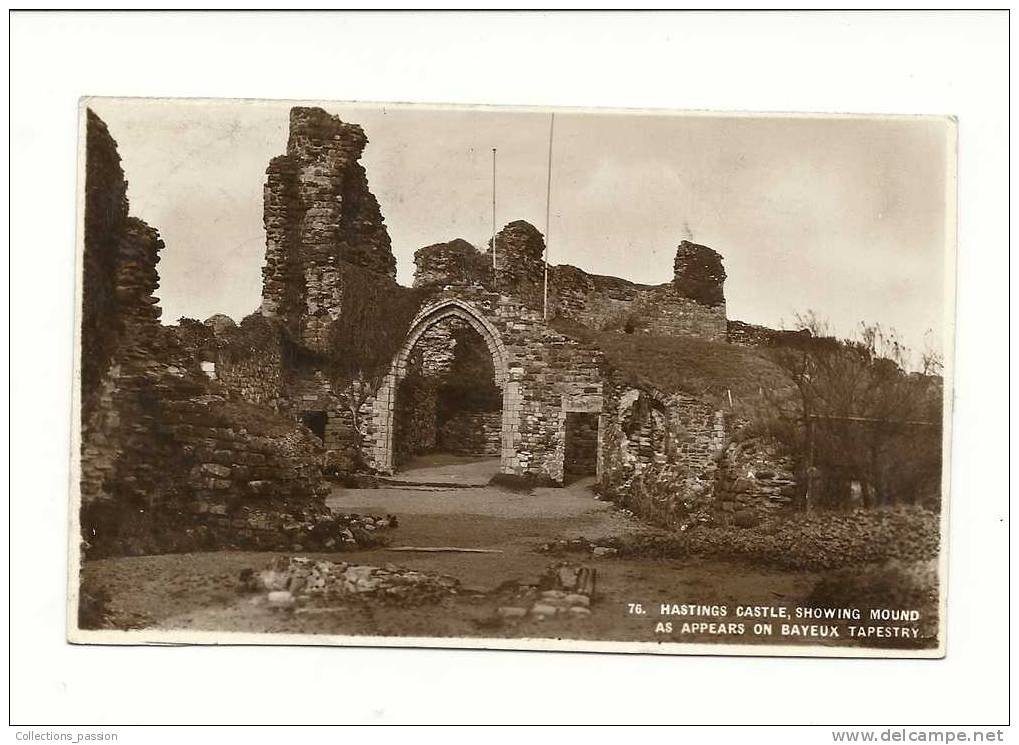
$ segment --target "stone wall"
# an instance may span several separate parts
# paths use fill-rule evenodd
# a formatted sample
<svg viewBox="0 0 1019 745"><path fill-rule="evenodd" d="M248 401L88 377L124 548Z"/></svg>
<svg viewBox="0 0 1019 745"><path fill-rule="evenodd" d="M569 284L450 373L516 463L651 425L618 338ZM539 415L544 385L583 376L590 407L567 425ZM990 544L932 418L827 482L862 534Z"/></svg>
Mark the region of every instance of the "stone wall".
<svg viewBox="0 0 1019 745"><path fill-rule="evenodd" d="M611 385L607 385L602 416L598 471L600 488L604 494L652 522L667 527L674 528L695 520L710 509L718 457L726 441L727 425L726 416L707 402L681 393L666 394L647 386L638 387L616 374Z"/></svg>
<svg viewBox="0 0 1019 745"><path fill-rule="evenodd" d="M329 486L321 480L320 449L308 434L267 415L256 406L230 400L221 393L210 392L201 380L184 375L149 375L118 377L113 410L129 426L115 435L120 452L104 485L111 490L110 498L83 501L82 528L90 556L200 550L206 548L289 548L295 543L323 545L339 538L329 531L331 516L323 501ZM301 536L321 528L323 541Z"/></svg>
<svg viewBox="0 0 1019 745"><path fill-rule="evenodd" d="M711 307L725 305L724 284L726 276L721 255L709 247L683 240L679 245L674 260L674 271L673 286L679 294L702 305Z"/></svg>
<svg viewBox="0 0 1019 745"><path fill-rule="evenodd" d="M125 181L115 143L106 126L92 111L87 110L86 146L88 155L85 184L86 202L84 221L83 284L85 289L82 306L81 337L82 352L81 363L82 407L83 420L88 420L95 409L102 379L109 367L119 337L116 287L118 247L128 215Z"/></svg>
<svg viewBox="0 0 1019 745"><path fill-rule="evenodd" d="M674 530L698 523L735 524L750 528L765 517L793 504L801 492L796 480L794 460L768 437L747 435L747 425L700 399L683 394L665 394L647 386L636 386L616 375L606 389L599 453L599 486L604 494L651 522Z"/></svg>
<svg viewBox="0 0 1019 745"><path fill-rule="evenodd" d="M436 446L440 451L457 454L499 456L501 448L501 430L502 416L500 411L487 412L468 411L459 412L439 423L436 434Z"/></svg>
<svg viewBox="0 0 1019 745"><path fill-rule="evenodd" d="M94 216L85 234L86 266L82 290L84 307L92 309L88 344L82 348L82 372L90 370L89 386L82 389L81 529L87 556L231 547L325 546L337 540L342 528L324 505L326 486L321 478L321 449L306 430L267 409L246 402L203 372L200 364L215 336L188 325L173 331L160 326L158 301L153 294L159 282L156 264L163 244L156 231L139 220L121 215L123 175L110 172L120 167L115 144L102 122L90 112L87 123L85 214Z"/></svg>
<svg viewBox="0 0 1019 745"><path fill-rule="evenodd" d="M220 316L218 325L210 319L203 323L182 318L177 326L167 327L169 334L182 349L187 366L206 370L206 375L232 396L280 413L296 423L312 419L325 421L323 431L314 433L326 450L320 458L330 473L349 473L367 468L362 455L363 434L370 425L369 417L377 381L357 368L364 364L380 364L371 361L369 355L357 355L356 366L348 359L335 360L328 356L312 352L290 340L280 320L255 313L236 325ZM381 360L387 355L383 340L370 352ZM337 351L352 343L344 332L334 334L340 341ZM385 312L384 304L374 312L379 316Z"/></svg>
<svg viewBox="0 0 1019 745"><path fill-rule="evenodd" d="M723 284L725 275L720 255L709 248L684 241L678 247L674 263L674 276L672 282L660 285L641 285L620 278L590 274L576 267L565 265L551 268L550 292L556 316L601 331L607 330L665 336L689 336L715 341L725 341L727 332Z"/></svg>
<svg viewBox="0 0 1019 745"><path fill-rule="evenodd" d="M420 372L411 372L400 383L397 395L398 401L394 419L395 465L401 465L413 457L434 450L437 442L437 380L423 376Z"/></svg>
<svg viewBox="0 0 1019 745"><path fill-rule="evenodd" d="M805 330L798 331L786 330L778 330L730 319L727 324L727 341L731 344L748 347L772 347L792 342L805 336L809 336L810 332Z"/></svg>
<svg viewBox="0 0 1019 745"><path fill-rule="evenodd" d="M470 325L484 341L493 364L495 382L502 394L502 418L501 471L531 477L537 480L561 483L563 479L565 424L567 411L599 411L601 407L601 353L555 332L544 323L541 313L518 299L476 286L445 287L422 309L375 400L372 431L371 461L378 470L387 471L393 467L394 437L393 422L398 403L398 386L413 368L412 354L418 343L430 330L454 317Z"/></svg>
<svg viewBox="0 0 1019 745"><path fill-rule="evenodd" d="M524 220L517 220L507 225L495 235L495 257L492 261L492 245L485 257L485 265L494 265L494 280L491 286L497 292L515 297L530 308L541 309L544 290L544 259L545 245L543 236L534 226Z"/></svg>
<svg viewBox="0 0 1019 745"><path fill-rule="evenodd" d="M359 161L368 140L360 126L346 123L318 108L294 107L290 113L290 132L286 154L273 159L268 167L264 195L264 222L266 233L266 261L263 271L263 315L281 318L291 334L316 349L322 349L328 324L338 318L343 298L343 262L392 280L395 276L395 259L377 200L369 189L365 172Z"/></svg>
<svg viewBox="0 0 1019 745"><path fill-rule="evenodd" d="M278 360L250 358L227 366L237 377L223 380L248 398L262 363L277 364L277 375L266 374L275 390L266 391L274 407L296 418L324 417L325 459L332 471L347 471L368 467L361 455L364 438L372 435L367 415L373 406L374 393L405 336L410 323L428 290L405 288L395 283L395 260L379 205L368 186L366 174L359 160L368 141L362 129L316 108L292 108L287 153L270 161L264 190L265 258L261 315L279 328Z"/></svg>
<svg viewBox="0 0 1019 745"><path fill-rule="evenodd" d="M483 284L491 287L492 279L491 253L484 255L470 243L462 239L455 239L446 243L433 244L417 250L414 255L415 271L413 282L414 287L441 287L449 285L460 285Z"/></svg>
<svg viewBox="0 0 1019 745"><path fill-rule="evenodd" d="M716 517L723 522L735 521L749 527L758 522L765 516L794 503L800 492L796 477L794 459L766 437L740 437L729 443L720 456L714 491L716 509L720 514Z"/></svg>
<svg viewBox="0 0 1019 745"><path fill-rule="evenodd" d="M551 269L550 292L556 315L599 331L618 331L624 333L643 333L662 336L690 336L715 341L724 341L726 336L725 303L709 306L683 296L672 283L654 286L640 285L617 278L591 275L573 266L557 266Z"/></svg>
<svg viewBox="0 0 1019 745"><path fill-rule="evenodd" d="M709 248L683 242L677 249L673 282L657 285L642 285L620 278L590 274L576 267L565 265L549 266L549 299L550 317L567 319L593 329L672 336L689 336L725 342L727 331L723 286L725 276L720 256ZM425 247L415 253L415 287L480 287L514 297L529 308L540 310L544 299L544 240L539 231L523 220L507 224L496 236L497 266L493 277L491 248L484 254L462 239Z"/></svg>
<svg viewBox="0 0 1019 745"><path fill-rule="evenodd" d="M118 500L121 491L130 496L133 480L128 473L126 486L121 480L123 450L134 445L136 427L117 410L143 407L141 395L133 395L131 384L159 368L150 364L161 342L157 301L153 294L158 285L156 263L163 244L156 232L141 221L128 216L125 181L115 143L103 120L88 110L86 124L86 193L82 288L81 411L81 494L83 508L90 503Z"/></svg>
<svg viewBox="0 0 1019 745"><path fill-rule="evenodd" d="M190 364L198 366L209 377L248 402L278 409L284 389L284 376L281 331L278 324L256 313L245 317L238 326L230 317L218 314L202 322L187 318L180 318L177 325L167 327L167 331L187 354Z"/></svg>

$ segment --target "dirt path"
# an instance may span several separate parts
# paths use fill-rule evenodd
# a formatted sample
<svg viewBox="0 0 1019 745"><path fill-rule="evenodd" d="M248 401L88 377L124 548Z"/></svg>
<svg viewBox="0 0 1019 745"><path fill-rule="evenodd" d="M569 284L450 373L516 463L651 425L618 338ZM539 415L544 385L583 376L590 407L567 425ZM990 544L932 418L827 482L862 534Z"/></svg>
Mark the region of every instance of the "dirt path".
<svg viewBox="0 0 1019 745"><path fill-rule="evenodd" d="M442 464L417 470L401 484L374 489L335 489L327 502L336 511L398 515L400 526L390 532L391 548L312 556L338 561L383 566L389 564L452 576L461 581L462 593L438 606L382 608L360 600L321 612L285 613L255 605L237 592L237 577L242 569L261 570L275 554L248 552L227 552L126 558L89 562L84 571L107 588L119 610L142 615L150 626L163 629L426 636L536 637L621 640L723 641L715 637L659 638L654 633L654 621L629 612L629 602L657 608L658 603L757 604L796 603L808 594L815 580L814 575L739 567L718 562L576 557L597 570L597 595L590 617L497 622L496 608L508 601L494 590L509 583L532 584L555 559L536 550L543 542L581 536L595 538L650 531L647 527L595 498L591 478L561 488L538 488L528 495L490 486L452 486L475 481L490 464L475 462L464 464ZM397 546L482 548L494 553L423 553L391 550ZM450 479L449 487L416 486L442 477Z"/></svg>
<svg viewBox="0 0 1019 745"><path fill-rule="evenodd" d="M486 486L491 478L499 471L500 462L498 458L441 454L436 454L418 457L406 464L394 475L386 477L385 481L394 483L433 484L460 486Z"/></svg>

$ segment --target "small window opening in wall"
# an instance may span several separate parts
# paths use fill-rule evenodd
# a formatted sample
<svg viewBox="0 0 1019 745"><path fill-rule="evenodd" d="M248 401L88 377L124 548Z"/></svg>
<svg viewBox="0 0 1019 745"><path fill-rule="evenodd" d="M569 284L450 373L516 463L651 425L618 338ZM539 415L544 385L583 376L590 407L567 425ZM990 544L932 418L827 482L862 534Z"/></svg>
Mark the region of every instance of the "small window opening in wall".
<svg viewBox="0 0 1019 745"><path fill-rule="evenodd" d="M300 418L302 423L312 431L318 438L324 442L325 438L325 434L328 417L326 411L307 411L302 413Z"/></svg>
<svg viewBox="0 0 1019 745"><path fill-rule="evenodd" d="M209 379L214 380L216 379L216 366L215 362L209 361L200 361L200 367L202 371Z"/></svg>

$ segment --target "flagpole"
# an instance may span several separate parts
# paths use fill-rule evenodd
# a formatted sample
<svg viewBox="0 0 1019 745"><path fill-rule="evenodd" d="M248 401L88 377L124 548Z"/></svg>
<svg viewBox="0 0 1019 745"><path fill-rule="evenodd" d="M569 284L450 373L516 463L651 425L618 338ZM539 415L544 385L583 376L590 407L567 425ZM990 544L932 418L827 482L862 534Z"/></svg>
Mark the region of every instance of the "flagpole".
<svg viewBox="0 0 1019 745"><path fill-rule="evenodd" d="M497 265L496 258L496 148L492 148L492 253L493 281Z"/></svg>
<svg viewBox="0 0 1019 745"><path fill-rule="evenodd" d="M550 200L552 165L553 139L554 131L554 112L552 112L550 121L547 178L546 205L545 240L544 263L544 284L543 307L543 315L546 321L548 318L548 278L549 256L550 218Z"/></svg>

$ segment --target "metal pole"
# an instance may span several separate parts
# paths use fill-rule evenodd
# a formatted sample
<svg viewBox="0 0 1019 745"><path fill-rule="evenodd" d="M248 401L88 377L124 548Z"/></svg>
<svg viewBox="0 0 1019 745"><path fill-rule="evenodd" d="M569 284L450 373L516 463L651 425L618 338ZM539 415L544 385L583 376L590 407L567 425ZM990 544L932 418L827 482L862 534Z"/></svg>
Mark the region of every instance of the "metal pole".
<svg viewBox="0 0 1019 745"><path fill-rule="evenodd" d="M495 281L494 273L497 267L496 256L496 148L492 148L492 253L493 281Z"/></svg>
<svg viewBox="0 0 1019 745"><path fill-rule="evenodd" d="M548 158L547 178L546 209L544 267L544 285L543 308L543 315L546 321L548 318L548 277L549 255L550 219L550 198L552 166L553 137L554 133L554 112L552 112L550 122Z"/></svg>

